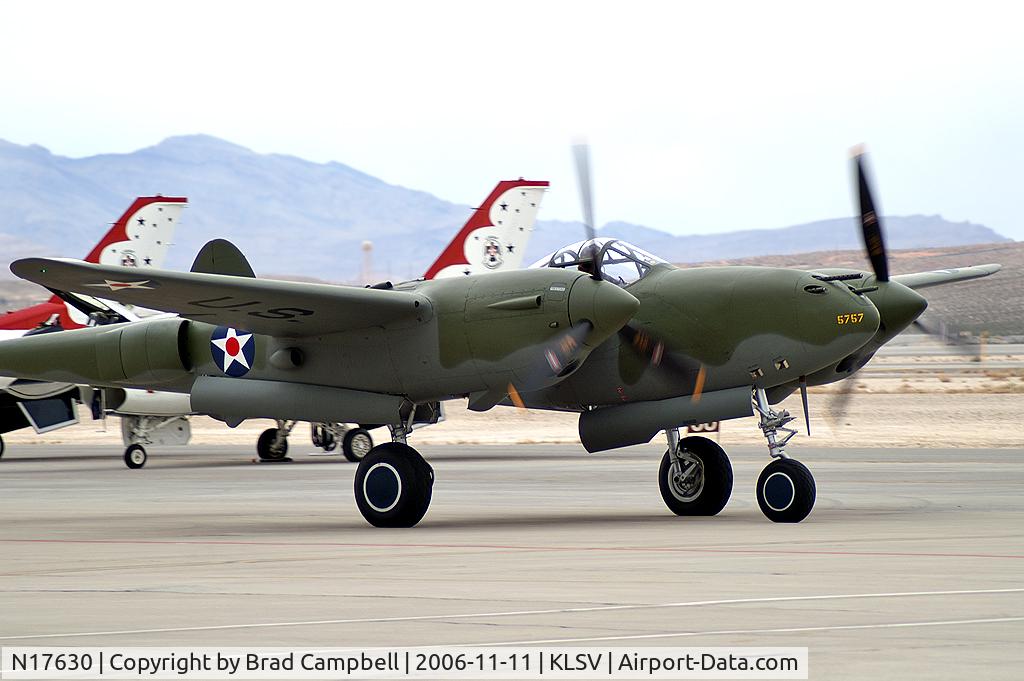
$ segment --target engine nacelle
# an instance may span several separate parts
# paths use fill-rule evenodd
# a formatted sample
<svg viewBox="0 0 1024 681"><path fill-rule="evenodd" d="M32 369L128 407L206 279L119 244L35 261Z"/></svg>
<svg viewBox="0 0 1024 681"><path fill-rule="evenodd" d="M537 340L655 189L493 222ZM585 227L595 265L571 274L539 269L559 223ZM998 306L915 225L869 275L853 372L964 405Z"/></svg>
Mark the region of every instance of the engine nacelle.
<svg viewBox="0 0 1024 681"><path fill-rule="evenodd" d="M115 386L122 385L154 386L187 379L190 366L187 342L190 322L179 318L159 318L124 324L79 329L6 340L0 353L0 374L34 380Z"/></svg>
<svg viewBox="0 0 1024 681"><path fill-rule="evenodd" d="M117 383L146 384L159 384L181 379L183 373L190 369L187 347L189 322L180 318L158 318L108 328L108 333L100 335L96 342L97 369L101 380Z"/></svg>

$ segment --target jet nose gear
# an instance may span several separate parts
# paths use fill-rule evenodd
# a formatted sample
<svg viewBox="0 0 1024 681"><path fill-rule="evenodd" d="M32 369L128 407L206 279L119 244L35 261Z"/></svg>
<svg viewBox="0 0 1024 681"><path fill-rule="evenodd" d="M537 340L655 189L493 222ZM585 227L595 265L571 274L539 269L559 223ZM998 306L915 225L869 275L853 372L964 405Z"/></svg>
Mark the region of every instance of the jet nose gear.
<svg viewBox="0 0 1024 681"><path fill-rule="evenodd" d="M755 387L753 395L754 408L759 415L759 427L767 441L769 451L774 460L763 469L756 484L756 495L758 504L765 516L774 522L800 523L811 511L816 500L816 487L813 477L807 467L786 455L785 446L797 432L785 425L796 419L785 410L778 412L771 408L764 389ZM778 437L779 432L785 433L782 437Z"/></svg>

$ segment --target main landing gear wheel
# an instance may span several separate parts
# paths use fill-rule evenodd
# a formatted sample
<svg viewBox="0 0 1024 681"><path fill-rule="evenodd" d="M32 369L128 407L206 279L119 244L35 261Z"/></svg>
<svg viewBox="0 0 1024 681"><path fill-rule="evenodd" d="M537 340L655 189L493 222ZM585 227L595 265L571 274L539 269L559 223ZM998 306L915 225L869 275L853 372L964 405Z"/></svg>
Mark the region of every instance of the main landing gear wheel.
<svg viewBox="0 0 1024 681"><path fill-rule="evenodd" d="M5 450L5 445L4 441L2 437L0 437L0 457L1 459L3 455Z"/></svg>
<svg viewBox="0 0 1024 681"><path fill-rule="evenodd" d="M337 443L333 432L323 424L315 423L311 427L311 439L314 446L321 448L326 452L333 451Z"/></svg>
<svg viewBox="0 0 1024 681"><path fill-rule="evenodd" d="M126 448L124 455L124 461L127 467L131 469L141 469L145 464L148 458L144 447L139 444L133 444Z"/></svg>
<svg viewBox="0 0 1024 681"><path fill-rule="evenodd" d="M774 460L764 468L758 478L756 492L758 504L766 517L774 522L785 523L797 523L804 519L811 511L814 505L816 496L816 487L813 477L807 467L798 461L786 458Z"/></svg>
<svg viewBox="0 0 1024 681"><path fill-rule="evenodd" d="M372 438L367 430L360 428L356 428L346 432L343 438L342 445L342 451L347 460L354 462L359 462L363 460L373 448L373 442Z"/></svg>
<svg viewBox="0 0 1024 681"><path fill-rule="evenodd" d="M715 442L704 437L692 436L680 440L677 449L677 456L673 456L671 451L665 451L659 471L659 485L662 497L669 509L679 516L712 516L718 514L725 506L730 498L733 485L733 471L726 452Z"/></svg>
<svg viewBox="0 0 1024 681"><path fill-rule="evenodd" d="M361 514L371 525L384 528L411 527L417 524L426 513L431 499L434 477L433 470L415 449L396 441L375 446L361 461L355 475L354 486L356 502Z"/></svg>
<svg viewBox="0 0 1024 681"><path fill-rule="evenodd" d="M287 439L284 439L278 444L278 436L279 430L275 428L271 428L264 431L259 437L257 443L257 452L261 460L268 461L280 461L286 458L288 448Z"/></svg>

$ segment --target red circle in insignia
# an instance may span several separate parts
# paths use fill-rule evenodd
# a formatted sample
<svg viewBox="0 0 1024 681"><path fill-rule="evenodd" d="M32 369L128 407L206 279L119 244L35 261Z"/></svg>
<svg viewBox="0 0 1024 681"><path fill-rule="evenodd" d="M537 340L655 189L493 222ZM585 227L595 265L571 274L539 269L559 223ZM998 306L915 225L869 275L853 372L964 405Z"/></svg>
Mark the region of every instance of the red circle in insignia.
<svg viewBox="0 0 1024 681"><path fill-rule="evenodd" d="M229 337L226 342L225 347L227 354L233 357L237 355L240 349L240 345L238 340L234 337Z"/></svg>

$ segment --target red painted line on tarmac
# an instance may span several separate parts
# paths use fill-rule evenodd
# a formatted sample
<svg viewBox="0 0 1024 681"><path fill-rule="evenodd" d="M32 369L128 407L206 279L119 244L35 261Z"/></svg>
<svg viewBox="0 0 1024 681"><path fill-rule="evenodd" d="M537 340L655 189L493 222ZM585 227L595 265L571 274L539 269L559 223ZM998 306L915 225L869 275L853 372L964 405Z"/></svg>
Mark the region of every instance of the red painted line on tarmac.
<svg viewBox="0 0 1024 681"><path fill-rule="evenodd" d="M643 552L796 555L950 558L1024 559L1024 555L1016 554L915 552L770 549L753 549L614 546L535 546L491 544L395 543L278 542L239 541L229 540L116 540L40 539L0 539L0 543L144 545L255 546L282 547L365 548L406 549L439 549L498 550L544 552Z"/></svg>

